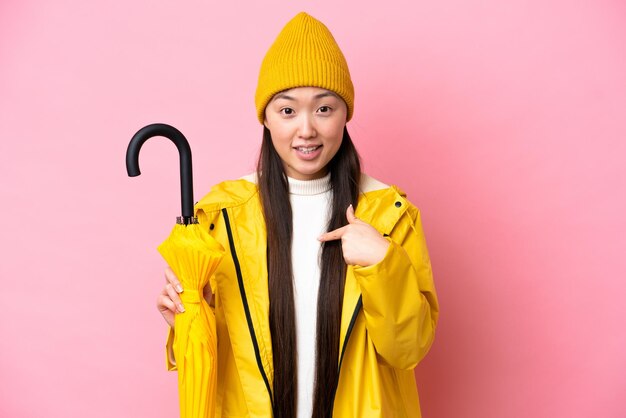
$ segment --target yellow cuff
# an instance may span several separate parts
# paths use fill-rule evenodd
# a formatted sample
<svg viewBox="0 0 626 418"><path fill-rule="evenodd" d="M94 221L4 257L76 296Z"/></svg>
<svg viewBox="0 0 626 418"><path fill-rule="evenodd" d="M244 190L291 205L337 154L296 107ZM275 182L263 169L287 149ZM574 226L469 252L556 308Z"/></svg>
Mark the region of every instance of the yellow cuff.
<svg viewBox="0 0 626 418"><path fill-rule="evenodd" d="M173 345L174 341L174 328L169 326L169 331L165 348L166 362L167 370L172 371L177 370L176 361L174 357Z"/></svg>

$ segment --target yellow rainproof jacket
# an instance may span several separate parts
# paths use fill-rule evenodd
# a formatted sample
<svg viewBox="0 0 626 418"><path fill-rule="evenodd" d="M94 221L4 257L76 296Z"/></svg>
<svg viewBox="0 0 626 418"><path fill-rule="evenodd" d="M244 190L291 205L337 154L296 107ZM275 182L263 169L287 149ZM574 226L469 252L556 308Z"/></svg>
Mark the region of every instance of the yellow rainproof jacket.
<svg viewBox="0 0 626 418"><path fill-rule="evenodd" d="M407 200L405 193L395 186L361 192L356 211L357 217L373 226L391 242L386 255L378 264L366 267L348 266L342 309L340 345L338 363L340 374L333 407L333 418L421 417L413 369L426 354L433 342L439 309L432 277L431 267L418 209ZM216 319L218 347L217 417L271 417L273 369L266 262L266 231L257 186L248 180L241 179L218 184L196 205L195 210L200 222L226 250L226 255L209 281L214 294L211 304ZM166 346L167 370L177 370L172 349L174 333L170 328ZM373 179L363 174L365 181Z"/></svg>

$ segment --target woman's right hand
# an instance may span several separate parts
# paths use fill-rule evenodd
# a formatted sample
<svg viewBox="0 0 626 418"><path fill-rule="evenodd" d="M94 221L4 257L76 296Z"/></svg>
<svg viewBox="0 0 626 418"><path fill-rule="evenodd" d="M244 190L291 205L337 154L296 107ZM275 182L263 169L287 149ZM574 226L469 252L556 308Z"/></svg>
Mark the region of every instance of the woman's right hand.
<svg viewBox="0 0 626 418"><path fill-rule="evenodd" d="M174 318L176 313L181 313L185 311L184 307L178 294L183 292L183 288L180 282L169 265L165 270L165 275L166 283L157 298L157 308L162 315L169 326L173 328L175 322ZM203 296L208 303L210 302L212 295L212 291L208 282L203 290Z"/></svg>

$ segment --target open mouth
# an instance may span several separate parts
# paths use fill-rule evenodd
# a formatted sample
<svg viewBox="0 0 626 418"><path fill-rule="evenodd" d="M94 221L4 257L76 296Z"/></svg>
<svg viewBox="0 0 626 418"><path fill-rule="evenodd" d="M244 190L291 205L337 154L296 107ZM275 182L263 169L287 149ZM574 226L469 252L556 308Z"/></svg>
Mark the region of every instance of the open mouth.
<svg viewBox="0 0 626 418"><path fill-rule="evenodd" d="M322 146L320 145L316 146L306 147L295 147L296 150L304 154L310 154L314 152Z"/></svg>

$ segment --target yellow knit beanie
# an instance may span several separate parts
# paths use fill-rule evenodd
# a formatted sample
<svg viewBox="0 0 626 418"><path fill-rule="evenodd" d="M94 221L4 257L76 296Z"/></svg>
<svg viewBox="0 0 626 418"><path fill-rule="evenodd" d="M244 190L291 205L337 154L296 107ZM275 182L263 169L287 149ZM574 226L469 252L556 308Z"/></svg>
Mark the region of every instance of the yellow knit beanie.
<svg viewBox="0 0 626 418"><path fill-rule="evenodd" d="M258 120L263 124L265 107L274 95L281 91L296 87L310 86L323 88L335 92L347 103L347 122L352 118L354 103L354 90L347 63L343 54L328 28L321 22L304 12L301 12L286 24L266 54L261 66L255 98Z"/></svg>

